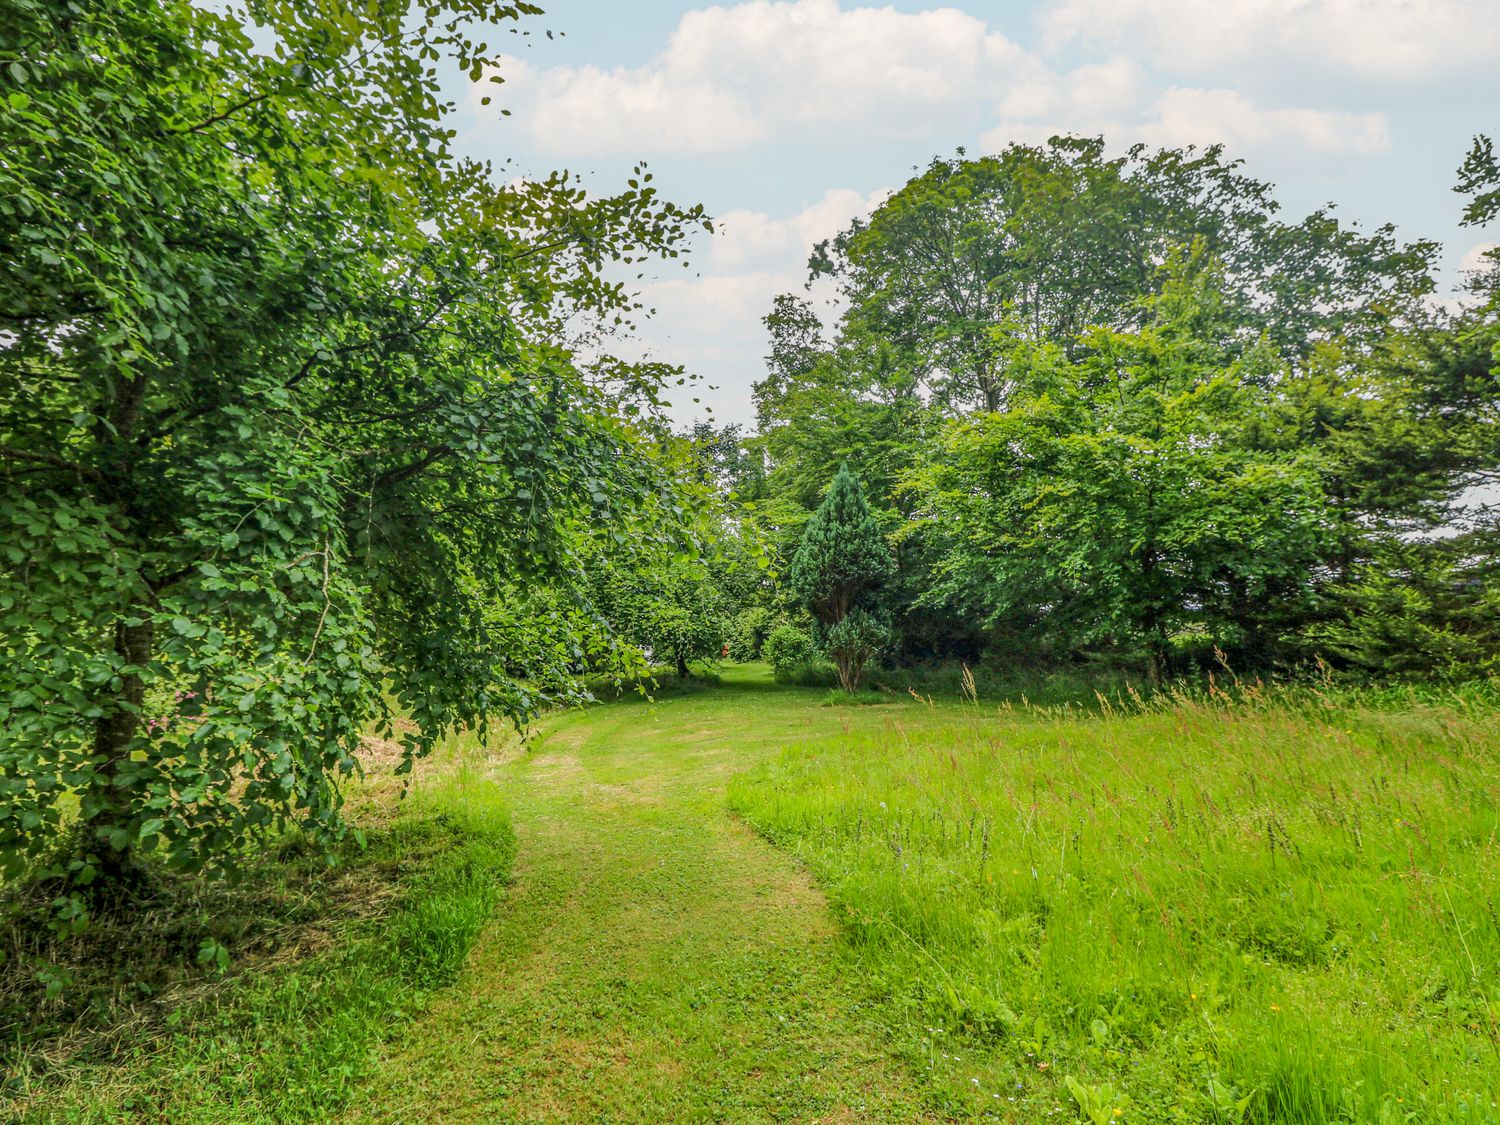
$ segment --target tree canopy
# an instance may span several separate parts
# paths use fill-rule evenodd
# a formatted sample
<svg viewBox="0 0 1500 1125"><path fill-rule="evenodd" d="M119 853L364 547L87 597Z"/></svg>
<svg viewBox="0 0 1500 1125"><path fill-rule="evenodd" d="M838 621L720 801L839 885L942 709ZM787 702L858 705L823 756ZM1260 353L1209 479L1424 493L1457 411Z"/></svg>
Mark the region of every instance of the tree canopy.
<svg viewBox="0 0 1500 1125"><path fill-rule="evenodd" d="M1320 659L1365 669L1473 667L1491 635L1460 605L1487 605L1495 584L1493 508L1472 506L1473 489L1500 480L1497 268L1484 265L1466 279L1463 301L1436 303L1435 242L1400 240L1392 226L1361 230L1324 209L1297 220L1284 217L1271 189L1218 148L1109 153L1102 139L1057 138L1045 145L1012 145L992 156L937 158L863 219L812 251L810 275L832 278L844 298L838 320L826 324L808 298L780 295L765 320L771 345L756 397L761 483L745 505L792 553L825 482L845 463L866 481L873 520L888 533L897 566L885 588L900 659L993 657L1042 664L1108 660L1158 676L1227 660L1243 668L1285 668ZM1467 223L1492 221L1499 175L1490 141L1479 137L1458 172ZM1421 609L1399 608L1384 591L1402 581L1424 591ZM1393 649L1422 630L1433 641L1403 665ZM1387 610L1422 620L1387 628L1375 620Z"/></svg>
<svg viewBox="0 0 1500 1125"><path fill-rule="evenodd" d="M180 866L220 862L265 828L292 823L323 839L338 834L340 780L355 770L360 735L400 710L408 762L456 724L528 716L536 687L606 634L563 606L587 580L582 561L604 543L617 553L686 544L680 476L661 458L660 369L571 353L565 325L614 326L638 308L610 271L615 262L676 255L704 216L661 199L643 171L618 195L591 198L566 175L500 184L491 167L455 157L437 86L442 65L480 77L493 52L465 29L537 12L531 4L460 0L431 6L251 3L244 11L205 9L181 0L2 0L0 50L9 62L8 110L0 119L0 246L13 267L0 278L0 721L0 858L11 871L58 833L71 795L85 839L73 872L82 881L153 846ZM505 609L496 600L518 587L529 592Z"/></svg>

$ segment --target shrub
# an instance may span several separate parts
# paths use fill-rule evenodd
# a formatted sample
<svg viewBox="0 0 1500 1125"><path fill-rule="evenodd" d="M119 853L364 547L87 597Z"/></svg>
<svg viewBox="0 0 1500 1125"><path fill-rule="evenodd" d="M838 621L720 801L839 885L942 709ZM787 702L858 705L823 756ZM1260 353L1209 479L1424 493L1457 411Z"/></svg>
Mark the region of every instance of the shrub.
<svg viewBox="0 0 1500 1125"><path fill-rule="evenodd" d="M857 691L864 666L889 640L889 632L874 616L880 608L880 589L894 571L894 558L867 503L860 481L845 465L839 469L824 499L807 524L788 573L788 585L818 623L822 649L836 665L840 684L847 692Z"/></svg>
<svg viewBox="0 0 1500 1125"><path fill-rule="evenodd" d="M856 608L836 623L822 630L822 648L835 663L841 685L849 694L857 691L865 667L891 640L891 629L871 612Z"/></svg>
<svg viewBox="0 0 1500 1125"><path fill-rule="evenodd" d="M777 682L791 682L813 665L817 656L816 647L807 632L791 624L782 624L771 630L763 645L763 655L772 666Z"/></svg>
<svg viewBox="0 0 1500 1125"><path fill-rule="evenodd" d="M764 607L750 607L737 614L733 620L728 641L731 659L742 662L762 659L765 642L776 624L776 618L772 611Z"/></svg>

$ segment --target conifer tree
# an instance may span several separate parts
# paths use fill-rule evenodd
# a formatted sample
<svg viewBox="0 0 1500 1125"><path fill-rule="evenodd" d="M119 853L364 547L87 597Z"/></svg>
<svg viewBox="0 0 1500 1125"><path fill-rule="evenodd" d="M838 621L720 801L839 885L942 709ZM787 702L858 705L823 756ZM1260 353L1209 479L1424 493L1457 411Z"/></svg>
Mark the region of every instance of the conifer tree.
<svg viewBox="0 0 1500 1125"><path fill-rule="evenodd" d="M891 551L870 510L858 477L845 465L841 466L820 506L810 520L790 566L789 583L796 596L817 622L819 641L836 667L841 685L849 692L857 690L864 666L889 637L880 613L878 593L895 568Z"/></svg>

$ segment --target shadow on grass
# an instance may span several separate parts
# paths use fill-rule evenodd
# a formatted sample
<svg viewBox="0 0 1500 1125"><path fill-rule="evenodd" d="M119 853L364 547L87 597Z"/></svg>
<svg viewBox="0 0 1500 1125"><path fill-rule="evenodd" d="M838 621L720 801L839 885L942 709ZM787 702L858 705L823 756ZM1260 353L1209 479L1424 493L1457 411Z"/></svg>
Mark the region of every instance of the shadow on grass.
<svg viewBox="0 0 1500 1125"><path fill-rule="evenodd" d="M388 823L366 827L367 847L346 846L332 867L319 851L292 837L266 850L233 882L147 869L147 892L95 916L80 933L54 933L38 886L7 888L0 926L7 953L0 974L1 1120L151 1120L186 1122L322 1120L347 1098L371 1057L371 1047L421 1006L427 993L453 980L510 873L516 845L504 808L472 783L413 797Z"/></svg>

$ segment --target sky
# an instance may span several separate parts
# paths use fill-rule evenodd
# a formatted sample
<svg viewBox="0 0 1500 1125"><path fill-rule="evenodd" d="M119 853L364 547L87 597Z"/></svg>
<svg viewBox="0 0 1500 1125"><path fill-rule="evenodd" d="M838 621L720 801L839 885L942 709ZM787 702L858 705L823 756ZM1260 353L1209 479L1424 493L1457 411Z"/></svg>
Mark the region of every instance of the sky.
<svg viewBox="0 0 1500 1125"><path fill-rule="evenodd" d="M1112 148L1224 143L1250 174L1275 184L1286 215L1295 217L1332 202L1339 217L1367 228L1393 222L1402 237L1439 239L1448 283L1500 233L1459 227L1462 199L1451 191L1456 170L1476 132L1500 136L1500 0L957 0L948 4L907 0L726 0L718 5L667 0L540 0L547 12L497 40L504 86L453 87L458 148L528 177L566 167L601 194L622 186L637 163L646 163L664 197L705 206L718 230L698 241L690 267L649 274L641 294L656 312L619 351L682 365L703 382L673 403L677 419L752 423L751 384L762 375L766 340L761 320L777 293L802 289L810 247L866 213L936 155L995 153L1011 141L1040 142L1057 132L1104 136Z"/></svg>

